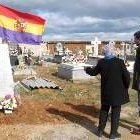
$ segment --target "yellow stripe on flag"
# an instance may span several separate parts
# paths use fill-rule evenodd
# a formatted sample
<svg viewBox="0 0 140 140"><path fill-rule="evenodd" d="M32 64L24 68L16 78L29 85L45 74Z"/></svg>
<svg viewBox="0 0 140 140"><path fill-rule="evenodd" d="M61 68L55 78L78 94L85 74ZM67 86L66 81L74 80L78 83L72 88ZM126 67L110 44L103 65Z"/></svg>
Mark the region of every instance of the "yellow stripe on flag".
<svg viewBox="0 0 140 140"><path fill-rule="evenodd" d="M25 28L24 27L24 32L29 33L31 33L37 35L42 35L42 34L44 31L44 25L34 24L27 22L22 23L24 24ZM4 15L0 15L0 26L13 31L17 31L18 33L17 26L17 20L16 20L3 16Z"/></svg>

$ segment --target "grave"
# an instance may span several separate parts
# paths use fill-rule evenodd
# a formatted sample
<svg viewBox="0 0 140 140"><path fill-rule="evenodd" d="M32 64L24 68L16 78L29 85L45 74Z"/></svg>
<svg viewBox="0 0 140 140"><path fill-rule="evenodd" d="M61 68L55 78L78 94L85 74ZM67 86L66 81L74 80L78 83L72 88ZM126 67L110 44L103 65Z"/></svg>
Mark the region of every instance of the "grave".
<svg viewBox="0 0 140 140"><path fill-rule="evenodd" d="M10 54L11 66L12 66L13 74L14 75L25 75L29 76L32 75L36 75L36 73L33 69L33 60L30 55L33 53L31 51L26 49L25 47L24 49L24 53L22 54L17 55L19 54ZM28 59L26 60L25 61L25 56L28 56L26 58Z"/></svg>
<svg viewBox="0 0 140 140"><path fill-rule="evenodd" d="M55 54L58 55L63 55L64 53L64 45L60 42L58 42L55 46Z"/></svg>
<svg viewBox="0 0 140 140"><path fill-rule="evenodd" d="M14 83L13 79L12 70L9 57L9 51L8 44L0 44L1 51L0 52L0 70L1 68L0 73L0 109L3 109L5 113L12 113L13 108L16 103L14 96Z"/></svg>
<svg viewBox="0 0 140 140"><path fill-rule="evenodd" d="M64 50L64 44L63 44L60 42L58 42L55 46L55 54L53 58L53 62L56 63L61 63L63 60L64 55L65 57L65 51L64 53L65 48Z"/></svg>
<svg viewBox="0 0 140 140"><path fill-rule="evenodd" d="M96 56L95 58L95 56L89 57L88 58L86 62L84 63L89 64L93 66L97 66L96 65L99 59L104 58L104 56L100 55Z"/></svg>
<svg viewBox="0 0 140 140"><path fill-rule="evenodd" d="M99 44L101 44L101 41L98 41L98 38L96 36L94 41L91 41L91 42L93 49L93 56L96 57L98 56Z"/></svg>
<svg viewBox="0 0 140 140"><path fill-rule="evenodd" d="M0 70L1 68L0 73L0 84L1 82L0 89L0 96L4 97L7 92L11 93L12 97L13 95L13 91L11 87L14 83L13 80L12 71L10 63L9 55L8 46L7 44L0 44L1 49L0 54Z"/></svg>
<svg viewBox="0 0 140 140"><path fill-rule="evenodd" d="M75 81L80 81L80 82L89 80L94 79L94 75L93 77L85 73L87 72L84 71L84 67L92 67L94 65L94 59L96 64L97 63L97 58L101 56L98 55L98 45L102 42L97 40L99 39L95 38L95 41L92 41L90 46L86 46L87 50L88 48L90 52L90 56L89 54L88 59L92 59L89 61L93 62L91 64L86 62L87 63L83 63L85 62L85 59L82 57L82 61L78 58L81 58L80 56L82 56L82 55L82 51L80 50L81 49L77 50L77 53L75 57L74 55L74 59L70 59L69 57L69 61L66 63L61 63L58 67L58 76L65 79Z"/></svg>
<svg viewBox="0 0 140 140"><path fill-rule="evenodd" d="M99 55L98 51L99 53L99 44L101 44L101 41L98 41L98 39L96 36L94 41L91 41L91 45L88 45L87 48L89 50L89 54L87 54L87 59L86 64L89 64L95 66L100 58L103 58L105 56Z"/></svg>
<svg viewBox="0 0 140 140"><path fill-rule="evenodd" d="M31 68L27 68L29 67L21 68L18 67L14 68L14 74L15 76L18 75L33 76L37 75L37 73Z"/></svg>
<svg viewBox="0 0 140 140"><path fill-rule="evenodd" d="M87 72L84 71L84 67L89 67L93 66L88 64L82 63L61 63L58 67L58 76L65 79L75 81L80 81L80 82L93 79L94 77L93 75L93 77L85 73Z"/></svg>
<svg viewBox="0 0 140 140"><path fill-rule="evenodd" d="M101 44L101 41L98 41L98 39L96 36L94 41L93 42L92 40L90 45L86 45L87 58L88 57L97 57L98 55L99 44Z"/></svg>

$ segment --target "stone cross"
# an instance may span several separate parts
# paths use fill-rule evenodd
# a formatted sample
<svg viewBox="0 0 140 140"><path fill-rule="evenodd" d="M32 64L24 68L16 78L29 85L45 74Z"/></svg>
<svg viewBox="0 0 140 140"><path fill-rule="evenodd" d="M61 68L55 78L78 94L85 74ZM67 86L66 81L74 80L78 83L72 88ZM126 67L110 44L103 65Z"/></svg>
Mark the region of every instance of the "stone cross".
<svg viewBox="0 0 140 140"><path fill-rule="evenodd" d="M98 56L98 45L101 44L101 41L98 41L98 38L96 36L94 41L91 41L91 44L93 48L93 54L94 56Z"/></svg>

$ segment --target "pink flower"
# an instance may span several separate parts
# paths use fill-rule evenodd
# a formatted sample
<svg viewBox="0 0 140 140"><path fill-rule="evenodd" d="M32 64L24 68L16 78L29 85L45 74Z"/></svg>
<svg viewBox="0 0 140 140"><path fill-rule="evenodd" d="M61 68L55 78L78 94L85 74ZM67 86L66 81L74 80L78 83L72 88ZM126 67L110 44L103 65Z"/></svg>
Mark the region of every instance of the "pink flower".
<svg viewBox="0 0 140 140"><path fill-rule="evenodd" d="M8 95L5 95L5 99L7 100L12 98L10 94L6 94Z"/></svg>

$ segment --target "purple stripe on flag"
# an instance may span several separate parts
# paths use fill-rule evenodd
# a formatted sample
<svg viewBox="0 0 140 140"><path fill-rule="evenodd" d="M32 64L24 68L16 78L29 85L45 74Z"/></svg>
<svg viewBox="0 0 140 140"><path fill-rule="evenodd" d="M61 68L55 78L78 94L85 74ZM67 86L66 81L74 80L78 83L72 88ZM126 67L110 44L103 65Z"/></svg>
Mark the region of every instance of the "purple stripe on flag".
<svg viewBox="0 0 140 140"><path fill-rule="evenodd" d="M18 32L6 29L7 28L0 27L0 36L1 38L9 40L11 42L15 43L30 44L38 45L39 44L42 42L42 35L35 35L30 33L22 32Z"/></svg>

